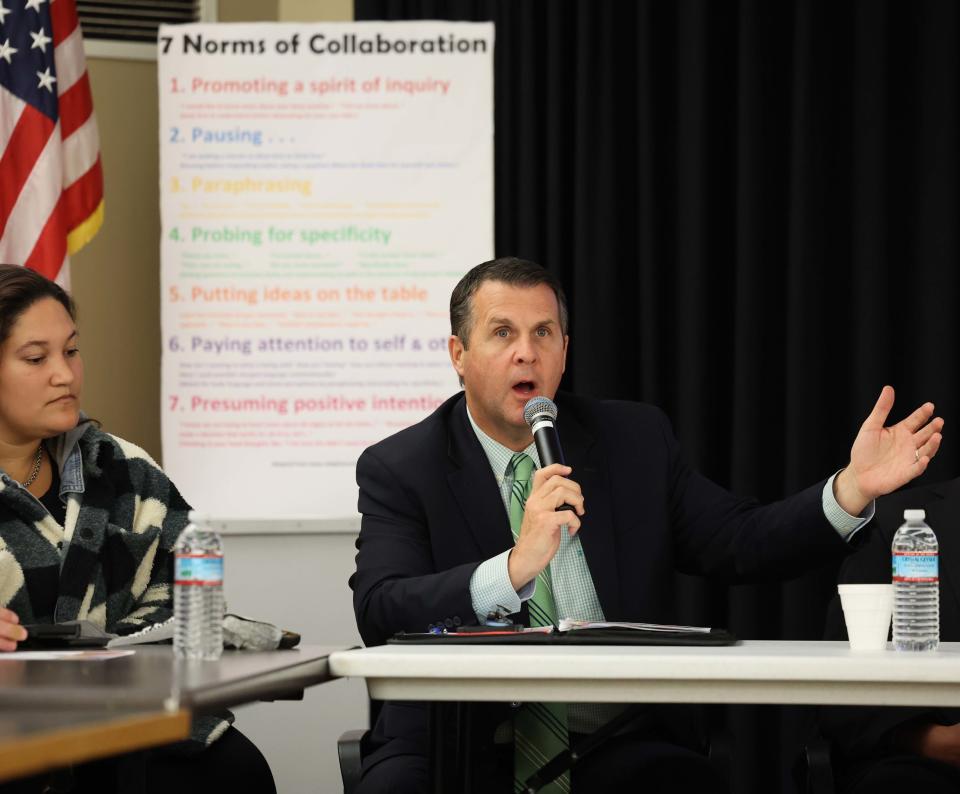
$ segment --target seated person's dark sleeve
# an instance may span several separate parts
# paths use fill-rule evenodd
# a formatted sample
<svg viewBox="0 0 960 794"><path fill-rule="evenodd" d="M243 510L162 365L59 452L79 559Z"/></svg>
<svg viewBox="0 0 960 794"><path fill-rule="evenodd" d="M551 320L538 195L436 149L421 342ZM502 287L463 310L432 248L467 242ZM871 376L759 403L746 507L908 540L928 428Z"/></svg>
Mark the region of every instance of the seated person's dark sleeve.
<svg viewBox="0 0 960 794"><path fill-rule="evenodd" d="M923 707L835 706L819 708L818 718L821 732L831 743L835 758L842 765L883 757L892 753L909 751L913 730L927 724L952 724L960 722L960 710ZM839 575L839 583L889 583L891 578L891 547L893 536L902 521L903 508L920 506L907 491L879 500L876 515L870 525L862 530L858 550L844 562ZM839 596L835 595L828 609L824 636L826 640L848 640ZM950 639L951 627L941 624L941 639ZM941 591L941 616L943 595Z"/></svg>
<svg viewBox="0 0 960 794"><path fill-rule="evenodd" d="M409 494L409 483L401 482L397 475L404 467L393 461L389 466L368 449L358 460L359 509L362 514L361 530L357 543L357 570L350 578L358 627L365 644L369 646L381 644L399 631L424 632L432 624L454 616L465 624L476 623L469 590L470 579L480 562L480 555L473 550L463 548L455 565L437 564L436 555L442 542L430 536L442 531L442 527L429 527L420 502Z"/></svg>

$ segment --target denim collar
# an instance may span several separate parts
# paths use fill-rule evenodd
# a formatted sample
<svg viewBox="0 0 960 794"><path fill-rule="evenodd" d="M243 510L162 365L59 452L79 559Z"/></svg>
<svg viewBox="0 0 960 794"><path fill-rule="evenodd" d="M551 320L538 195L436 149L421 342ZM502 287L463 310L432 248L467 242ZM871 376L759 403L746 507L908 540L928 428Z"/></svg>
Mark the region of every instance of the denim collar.
<svg viewBox="0 0 960 794"><path fill-rule="evenodd" d="M78 424L72 429L60 435L47 440L46 445L51 458L56 464L60 473L60 484L59 495L62 501L66 502L68 493L84 493L83 464L80 439L93 423L86 415L81 412Z"/></svg>

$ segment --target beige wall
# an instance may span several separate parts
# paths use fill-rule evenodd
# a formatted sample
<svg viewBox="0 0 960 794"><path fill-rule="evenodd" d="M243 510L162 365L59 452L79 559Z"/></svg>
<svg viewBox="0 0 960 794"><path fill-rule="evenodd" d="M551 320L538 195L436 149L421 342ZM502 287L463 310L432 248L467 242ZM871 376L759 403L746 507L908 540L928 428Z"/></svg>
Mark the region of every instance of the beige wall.
<svg viewBox="0 0 960 794"><path fill-rule="evenodd" d="M144 447L158 461L161 457L160 422L160 357L161 351L159 299L159 145L157 74L155 62L91 58L88 64L101 141L105 186L105 223L96 238L72 260L72 290L80 309L82 349L86 367L84 409L102 421L105 428ZM353 19L353 0L218 0L220 21L340 21Z"/></svg>
<svg viewBox="0 0 960 794"><path fill-rule="evenodd" d="M279 0L218 0L218 20L224 22L239 22L271 20L275 22L278 18L278 10Z"/></svg>
<svg viewBox="0 0 960 794"><path fill-rule="evenodd" d="M278 0L278 21L352 21L354 17L353 0Z"/></svg>
<svg viewBox="0 0 960 794"><path fill-rule="evenodd" d="M88 65L101 142L105 187L105 224L92 242L72 259L72 290L79 307L82 352L86 368L84 409L103 422L104 428L139 444L156 457L160 454L159 404L160 388L158 148L158 107L155 63L91 59Z"/></svg>

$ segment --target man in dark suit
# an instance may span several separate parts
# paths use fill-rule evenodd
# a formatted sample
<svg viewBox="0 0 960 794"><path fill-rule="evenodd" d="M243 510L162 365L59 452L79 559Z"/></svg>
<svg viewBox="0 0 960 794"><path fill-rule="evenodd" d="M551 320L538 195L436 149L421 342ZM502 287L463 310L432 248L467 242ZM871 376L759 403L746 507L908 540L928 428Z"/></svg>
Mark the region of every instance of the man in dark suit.
<svg viewBox="0 0 960 794"><path fill-rule="evenodd" d="M893 390L887 387L854 443L850 464L837 475L777 504L764 506L735 497L686 466L667 419L656 407L557 394L558 426L569 466L552 465L527 474L539 461L522 409L536 395L555 397L564 368L568 343L566 302L558 282L537 264L502 258L475 267L458 283L451 298L450 358L464 388L422 422L365 450L357 465L362 521L355 574L351 577L358 627L367 645L381 644L398 631L424 632L432 625L474 624L501 609L523 622L548 623L558 617L673 622L672 575L677 570L738 582L789 577L845 548L845 538L870 518L873 498L905 483L924 470L939 445L941 423L929 402L891 429L882 426L893 404ZM652 709L632 728L573 769L572 787L583 791L643 779L647 790L723 790L696 749L682 709ZM382 708L366 758L362 791L424 791L427 785L427 712L421 704L387 704ZM566 705L541 717L562 745L592 731L612 716L610 707ZM539 743L552 737L526 739L525 706L513 715L517 749L513 774L523 780L521 755L552 757ZM570 791L571 777L564 775L542 791ZM491 743L499 711L477 741ZM492 745L482 758L499 757Z"/></svg>
<svg viewBox="0 0 960 794"><path fill-rule="evenodd" d="M831 740L838 790L852 794L899 792L909 789L921 790L926 794L957 793L960 789L960 709L915 707L832 707L819 710L821 731ZM943 641L960 641L960 542L954 529L960 518L960 478L948 482L905 490L879 499L869 535L859 549L845 561L838 580L844 583L889 583L891 578L891 545L906 509L925 509L927 523L936 531L940 549L940 636ZM838 596L828 608L825 639L847 640L847 634Z"/></svg>

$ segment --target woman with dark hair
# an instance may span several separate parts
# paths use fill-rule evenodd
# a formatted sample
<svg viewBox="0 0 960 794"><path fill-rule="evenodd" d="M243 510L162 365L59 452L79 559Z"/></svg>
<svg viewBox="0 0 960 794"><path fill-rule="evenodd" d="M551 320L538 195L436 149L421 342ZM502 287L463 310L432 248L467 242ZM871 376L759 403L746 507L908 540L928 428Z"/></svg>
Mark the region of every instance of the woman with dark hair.
<svg viewBox="0 0 960 794"><path fill-rule="evenodd" d="M187 520L188 504L145 451L102 430L79 411L83 374L74 303L62 288L27 268L0 264L0 651L12 651L27 637L23 625L86 620L111 633L128 634L172 617L173 546ZM149 752L147 782L148 792L275 791L269 767L257 748L231 725L228 716L195 719L190 741ZM59 776L56 791L111 792L116 786L117 764L99 761L74 769L72 789ZM0 787L0 791L43 791L46 781L40 778Z"/></svg>

